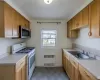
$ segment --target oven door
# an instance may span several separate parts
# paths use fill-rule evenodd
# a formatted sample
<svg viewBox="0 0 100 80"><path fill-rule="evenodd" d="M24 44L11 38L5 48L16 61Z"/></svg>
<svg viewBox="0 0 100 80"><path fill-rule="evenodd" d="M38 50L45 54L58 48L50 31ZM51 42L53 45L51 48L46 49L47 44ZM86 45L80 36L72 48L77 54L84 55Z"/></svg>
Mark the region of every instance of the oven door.
<svg viewBox="0 0 100 80"><path fill-rule="evenodd" d="M33 53L29 56L28 62L29 60L28 72L29 79L30 79L32 75L35 68L35 52Z"/></svg>

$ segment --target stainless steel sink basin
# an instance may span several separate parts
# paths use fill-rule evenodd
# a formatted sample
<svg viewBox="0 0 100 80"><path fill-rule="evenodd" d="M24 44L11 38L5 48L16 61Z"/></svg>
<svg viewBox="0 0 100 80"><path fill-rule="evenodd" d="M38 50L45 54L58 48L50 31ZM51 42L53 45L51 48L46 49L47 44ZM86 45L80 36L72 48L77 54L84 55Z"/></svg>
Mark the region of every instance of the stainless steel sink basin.
<svg viewBox="0 0 100 80"><path fill-rule="evenodd" d="M79 59L89 59L94 60L96 58L92 58L80 52L76 51L67 51L74 56Z"/></svg>

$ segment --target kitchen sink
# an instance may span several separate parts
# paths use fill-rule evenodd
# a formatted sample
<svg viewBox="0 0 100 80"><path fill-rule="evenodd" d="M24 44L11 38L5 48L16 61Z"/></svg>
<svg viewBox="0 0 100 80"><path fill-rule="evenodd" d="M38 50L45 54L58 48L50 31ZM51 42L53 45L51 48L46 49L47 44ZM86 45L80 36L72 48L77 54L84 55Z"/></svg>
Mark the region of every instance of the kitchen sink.
<svg viewBox="0 0 100 80"><path fill-rule="evenodd" d="M85 60L89 59L94 60L96 58L92 58L87 55L85 55L85 54L78 51L67 51L74 56L79 59L87 59Z"/></svg>

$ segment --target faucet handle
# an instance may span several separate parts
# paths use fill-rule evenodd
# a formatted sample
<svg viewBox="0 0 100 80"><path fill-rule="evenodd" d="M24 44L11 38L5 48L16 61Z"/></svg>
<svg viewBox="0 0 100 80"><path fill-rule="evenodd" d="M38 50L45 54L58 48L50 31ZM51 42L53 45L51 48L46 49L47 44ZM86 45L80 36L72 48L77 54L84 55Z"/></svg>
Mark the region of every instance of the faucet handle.
<svg viewBox="0 0 100 80"><path fill-rule="evenodd" d="M95 55L95 59L100 60L100 56L99 55Z"/></svg>
<svg viewBox="0 0 100 80"><path fill-rule="evenodd" d="M84 54L85 53L84 49L82 53Z"/></svg>

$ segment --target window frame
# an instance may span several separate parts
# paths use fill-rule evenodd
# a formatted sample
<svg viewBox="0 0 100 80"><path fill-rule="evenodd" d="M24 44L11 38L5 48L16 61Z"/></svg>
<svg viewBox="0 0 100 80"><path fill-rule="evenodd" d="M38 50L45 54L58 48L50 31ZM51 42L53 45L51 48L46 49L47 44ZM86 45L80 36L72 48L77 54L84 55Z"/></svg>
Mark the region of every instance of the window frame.
<svg viewBox="0 0 100 80"><path fill-rule="evenodd" d="M41 48L55 48L57 45L57 30L53 29L42 29L41 32ZM43 46L43 40L42 35L43 37L42 33L43 35L43 31L55 31L56 34L56 38L54 38L55 40L55 46ZM52 37L51 39L53 39ZM44 39L45 39L45 38L44 37Z"/></svg>

